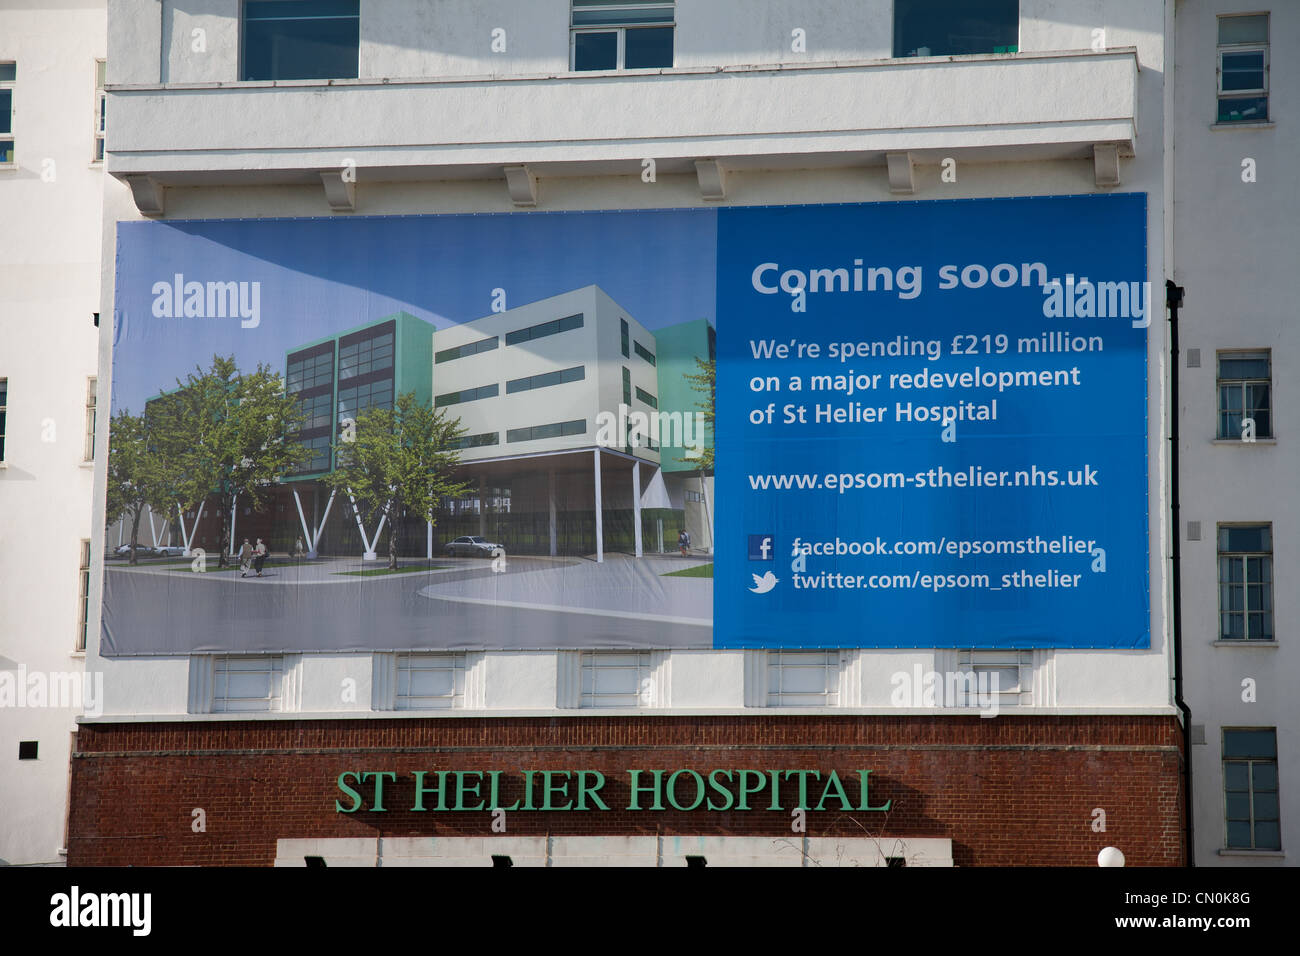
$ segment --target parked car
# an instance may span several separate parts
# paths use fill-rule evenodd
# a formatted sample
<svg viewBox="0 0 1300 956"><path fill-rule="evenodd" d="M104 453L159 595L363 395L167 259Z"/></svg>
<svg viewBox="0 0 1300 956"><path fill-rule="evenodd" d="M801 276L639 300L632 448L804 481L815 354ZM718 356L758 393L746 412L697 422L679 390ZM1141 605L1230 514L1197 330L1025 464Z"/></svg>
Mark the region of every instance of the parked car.
<svg viewBox="0 0 1300 956"><path fill-rule="evenodd" d="M158 549L140 543L135 549L137 558L155 556ZM119 557L129 557L131 552L131 544L125 544L114 549L112 553Z"/></svg>
<svg viewBox="0 0 1300 956"><path fill-rule="evenodd" d="M157 556L172 557L182 557L186 554L183 546L164 546L152 550Z"/></svg>
<svg viewBox="0 0 1300 956"><path fill-rule="evenodd" d="M489 542L486 538L479 536L461 536L447 543L445 547L445 553L450 557L458 556L479 557L491 557L497 549L505 550L502 545Z"/></svg>

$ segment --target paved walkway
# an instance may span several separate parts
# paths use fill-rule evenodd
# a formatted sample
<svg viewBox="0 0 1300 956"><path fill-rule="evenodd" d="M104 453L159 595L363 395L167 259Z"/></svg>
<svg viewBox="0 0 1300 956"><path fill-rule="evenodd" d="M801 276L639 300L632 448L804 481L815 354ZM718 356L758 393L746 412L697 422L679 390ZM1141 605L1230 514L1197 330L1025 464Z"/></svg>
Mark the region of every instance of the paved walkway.
<svg viewBox="0 0 1300 956"><path fill-rule="evenodd" d="M709 560L668 556L648 556L638 559L623 555L606 555L605 563L582 561L536 568L518 573L467 578L421 587L420 596L437 600L646 620L712 627L712 579L662 576L669 572L709 564Z"/></svg>

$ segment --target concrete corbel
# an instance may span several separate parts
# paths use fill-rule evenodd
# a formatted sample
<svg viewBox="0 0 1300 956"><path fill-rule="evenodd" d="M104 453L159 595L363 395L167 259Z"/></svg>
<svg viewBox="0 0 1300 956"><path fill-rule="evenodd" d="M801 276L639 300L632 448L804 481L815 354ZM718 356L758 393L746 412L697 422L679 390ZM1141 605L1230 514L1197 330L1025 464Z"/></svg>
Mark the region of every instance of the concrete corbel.
<svg viewBox="0 0 1300 956"><path fill-rule="evenodd" d="M1111 187L1120 185L1121 181L1119 166L1119 147L1114 144L1094 144L1093 151L1095 182L1098 187Z"/></svg>
<svg viewBox="0 0 1300 956"><path fill-rule="evenodd" d="M331 209L337 212L355 212L355 181L349 177L345 177L344 170L324 170L319 173L328 203Z"/></svg>
<svg viewBox="0 0 1300 956"><path fill-rule="evenodd" d="M536 206L538 201L537 190L537 177L530 171L526 165L514 165L503 167L511 200L516 206Z"/></svg>
<svg viewBox="0 0 1300 956"><path fill-rule="evenodd" d="M909 152L892 152L886 154L890 192L894 194L914 194L916 190L914 178L913 161Z"/></svg>
<svg viewBox="0 0 1300 956"><path fill-rule="evenodd" d="M710 159L695 160L695 165L701 197L706 200L722 200L726 198L726 170L718 161Z"/></svg>
<svg viewBox="0 0 1300 956"><path fill-rule="evenodd" d="M145 216L161 216L164 212L164 187L149 175L141 174L127 176L126 181L132 191L133 199L139 212Z"/></svg>

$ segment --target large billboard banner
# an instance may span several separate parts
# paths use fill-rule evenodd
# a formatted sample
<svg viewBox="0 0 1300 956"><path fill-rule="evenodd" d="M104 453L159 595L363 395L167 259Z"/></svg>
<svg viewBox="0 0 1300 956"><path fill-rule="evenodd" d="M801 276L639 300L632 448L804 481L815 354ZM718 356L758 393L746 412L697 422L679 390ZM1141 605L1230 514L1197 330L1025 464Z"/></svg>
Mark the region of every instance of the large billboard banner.
<svg viewBox="0 0 1300 956"><path fill-rule="evenodd" d="M816 206L120 224L118 239L102 652L107 655L384 650L927 647L931 648L1148 647L1147 336L1153 308L1145 261L1145 196L1112 195Z"/></svg>

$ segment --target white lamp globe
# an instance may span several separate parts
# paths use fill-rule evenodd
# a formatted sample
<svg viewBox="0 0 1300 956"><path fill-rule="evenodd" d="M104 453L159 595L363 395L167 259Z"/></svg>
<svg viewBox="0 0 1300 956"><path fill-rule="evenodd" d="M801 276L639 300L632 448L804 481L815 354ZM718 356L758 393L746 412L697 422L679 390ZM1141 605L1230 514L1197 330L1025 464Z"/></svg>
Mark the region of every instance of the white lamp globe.
<svg viewBox="0 0 1300 956"><path fill-rule="evenodd" d="M1125 856L1117 847L1109 846L1102 849L1098 855L1097 862L1099 867L1123 867L1125 864Z"/></svg>

